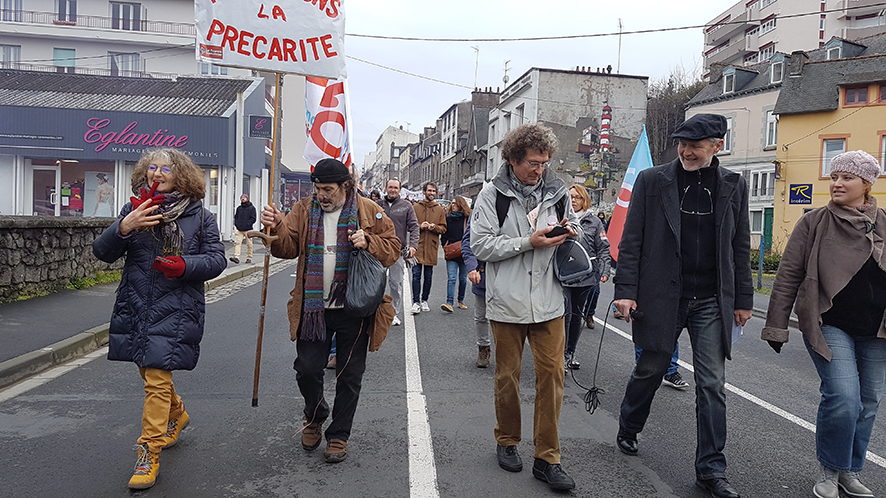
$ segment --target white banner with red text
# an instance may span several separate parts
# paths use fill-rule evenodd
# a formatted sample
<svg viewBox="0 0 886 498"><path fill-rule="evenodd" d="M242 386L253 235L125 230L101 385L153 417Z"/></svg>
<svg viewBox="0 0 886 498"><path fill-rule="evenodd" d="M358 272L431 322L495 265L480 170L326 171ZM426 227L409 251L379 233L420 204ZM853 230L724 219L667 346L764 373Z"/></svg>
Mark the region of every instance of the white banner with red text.
<svg viewBox="0 0 886 498"><path fill-rule="evenodd" d="M349 108L347 93L347 82L313 77L305 77L306 142L303 157L311 166L311 171L320 159L329 158L337 159L350 168L351 162L351 132Z"/></svg>
<svg viewBox="0 0 886 498"><path fill-rule="evenodd" d="M266 3L259 0L195 0L195 20L197 33L196 54L200 62L286 73L293 73L333 79L342 79L346 77L344 46L345 17L343 0L277 0L273 3Z"/></svg>

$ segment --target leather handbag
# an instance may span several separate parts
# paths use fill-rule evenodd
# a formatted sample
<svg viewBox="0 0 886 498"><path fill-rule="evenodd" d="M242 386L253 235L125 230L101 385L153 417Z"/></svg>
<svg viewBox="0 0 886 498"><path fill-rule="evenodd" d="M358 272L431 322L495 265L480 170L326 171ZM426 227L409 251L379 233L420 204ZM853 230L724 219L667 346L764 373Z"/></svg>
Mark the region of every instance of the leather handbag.
<svg viewBox="0 0 886 498"><path fill-rule="evenodd" d="M456 241L443 245L444 257L446 260L450 260L462 257L461 240ZM463 234L466 227L466 219L463 228Z"/></svg>

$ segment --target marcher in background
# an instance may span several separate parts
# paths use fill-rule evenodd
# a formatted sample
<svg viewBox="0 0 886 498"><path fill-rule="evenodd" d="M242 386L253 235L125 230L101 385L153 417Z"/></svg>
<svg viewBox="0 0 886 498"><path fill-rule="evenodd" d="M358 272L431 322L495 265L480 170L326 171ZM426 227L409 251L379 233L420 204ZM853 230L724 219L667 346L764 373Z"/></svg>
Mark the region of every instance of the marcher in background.
<svg viewBox="0 0 886 498"><path fill-rule="evenodd" d="M796 224L784 251L773 286L763 336L777 353L789 338L788 325L791 311L795 306L804 343L819 375L821 396L816 423L816 454L822 471L812 491L818 498L839 498L841 490L851 497L873 497L873 493L859 481L879 404L886 385L886 327L883 322L886 303L886 213L869 192L882 173L879 161L866 152L858 150L835 155L830 164L830 203L803 215Z"/></svg>
<svg viewBox="0 0 886 498"><path fill-rule="evenodd" d="M377 202L381 200L381 194L376 190L372 190L369 196L370 200Z"/></svg>
<svg viewBox="0 0 886 498"><path fill-rule="evenodd" d="M608 230L609 226L609 221L606 217L605 213L601 211L597 215L598 219L599 218L603 225L605 230Z"/></svg>
<svg viewBox="0 0 886 498"><path fill-rule="evenodd" d="M678 370L679 366L678 362L679 358L679 341L676 345L667 370L662 380L662 384L677 390L687 390L690 386L682 377ZM639 361L641 355L643 350L635 345L635 363Z"/></svg>
<svg viewBox="0 0 886 498"><path fill-rule="evenodd" d="M475 205L471 231L471 248L478 259L486 262L487 310L496 345L494 393L497 424L495 429L496 449L499 466L510 472L520 472L523 464L516 447L522 439L520 381L523 351L527 338L533 354L536 383L533 441L535 445L533 476L548 483L553 490L572 490L576 485L561 467L559 421L563 398L565 376L563 354L565 344L564 305L561 286L554 273L553 260L556 248L568 238L577 236L579 230L566 185L546 168L558 142L552 130L545 125L519 125L502 142L503 165L492 182L483 188ZM548 238L548 232L567 221L567 233ZM500 195L506 201L504 219L499 220Z"/></svg>
<svg viewBox="0 0 886 498"><path fill-rule="evenodd" d="M446 304L441 305L441 310L452 313L455 304L461 309L467 309L464 299L467 283L467 271L463 255L446 261L448 279ZM446 219L447 231L441 238L441 244L458 243L460 248L465 231L468 218L470 216L471 210L463 196L456 196L448 208ZM456 293L456 283L457 285L457 296Z"/></svg>
<svg viewBox="0 0 886 498"><path fill-rule="evenodd" d="M472 292L475 296L474 319L477 336L478 355L476 363L477 368L486 368L490 365L491 351L491 339L489 322L486 315L485 262L477 260L470 247L470 234L471 216L469 216L462 241L462 254L468 274L467 275L472 284Z"/></svg>
<svg viewBox="0 0 886 498"><path fill-rule="evenodd" d="M144 382L145 395L140 437L137 442L137 462L128 486L133 489L145 489L154 485L158 474L160 451L176 444L182 430L189 424L189 416L172 382L172 370L193 370L197 364L205 314L204 282L221 274L226 264L215 217L201 204L205 194L204 173L189 157L174 149L160 149L145 154L134 167L131 182L135 196L122 209L116 221L93 242L93 253L98 259L110 263L126 257L109 328L108 360L134 361Z"/></svg>
<svg viewBox="0 0 886 498"><path fill-rule="evenodd" d="M435 200L437 189L435 183L428 182L423 186L424 199L413 205L420 230L420 238L416 256L418 263L412 268L413 276L412 285L413 303L411 311L414 315L424 311L431 311L428 302L431 287L434 267L437 263L439 250L439 236L447 231L444 209ZM424 279L424 287L422 287L422 275Z"/></svg>
<svg viewBox="0 0 886 498"><path fill-rule="evenodd" d="M602 222L590 210L591 199L584 186L579 183L570 187L569 193L572 206L583 232L580 242L585 249L593 264L594 272L580 281L563 286L565 296L566 322L566 342L564 354L566 369L580 369L580 362L575 359L575 353L583 326L582 322L583 318L592 323L595 307L588 309L589 302L594 295L599 295L601 282L607 282L609 278L609 244Z"/></svg>
<svg viewBox="0 0 886 498"><path fill-rule="evenodd" d="M727 118L714 114L697 114L681 124L671 136L678 140L678 158L668 164L643 170L637 175L619 247L618 271L615 277L615 308L632 326L633 342L643 350L630 378L621 407L616 445L624 454L637 455L638 449L637 434L643 430L656 392L661 384L683 328L688 328L692 346L696 389L697 444L695 464L696 484L716 498L739 498L739 494L726 478L726 459L723 451L726 441L725 360L731 358L733 328L744 325L751 315L754 295L750 269L750 240L747 185L741 176L720 166L716 153L720 151L727 128Z"/></svg>
<svg viewBox="0 0 886 498"><path fill-rule="evenodd" d="M404 273L407 259L414 257L419 244L419 225L412 204L400 197L401 185L399 179L389 179L386 185L384 200L377 201L394 224L397 236L401 243L401 252L397 260L388 270L388 288L392 299L392 303L397 314L404 312L403 303L403 289ZM401 325L401 320L395 314L393 326Z"/></svg>
<svg viewBox="0 0 886 498"><path fill-rule="evenodd" d="M246 263L252 263L253 251L253 240L245 234L252 229L256 221L256 210L253 204L250 202L247 193L240 196L241 205L236 208L234 219L234 224L236 229L234 239L234 256L230 258L230 261L238 264L241 251L242 242L245 238L247 245L247 258Z"/></svg>
<svg viewBox="0 0 886 498"><path fill-rule="evenodd" d="M286 216L272 205L265 206L261 214L261 224L271 227L271 234L279 237L270 246L271 254L279 258L291 259L298 258L295 287L287 306L291 339L296 342L297 355L294 364L298 386L305 403L302 447L309 451L316 449L322 441L322 425L331 413L324 392L324 368L327 364L333 333L343 360L335 362L336 390L331 423L325 432L327 443L324 459L327 463L339 463L347 458L347 446L359 397L369 344L370 327L381 328L386 333L391 323L382 316L393 317L393 309L385 302L375 314L365 318L351 316L344 311L351 251L355 248L364 248L386 267L393 265L401 250L393 224L376 203L358 195L347 167L336 159L323 159L317 163L311 175L315 195L298 201Z"/></svg>

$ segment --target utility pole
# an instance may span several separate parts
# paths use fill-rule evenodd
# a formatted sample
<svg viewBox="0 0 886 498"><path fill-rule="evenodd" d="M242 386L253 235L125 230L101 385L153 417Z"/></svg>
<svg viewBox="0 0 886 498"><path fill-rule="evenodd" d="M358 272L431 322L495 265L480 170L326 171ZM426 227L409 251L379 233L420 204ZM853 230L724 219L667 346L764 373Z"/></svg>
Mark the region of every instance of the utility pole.
<svg viewBox="0 0 886 498"><path fill-rule="evenodd" d="M623 27L621 18L619 18L618 21L619 32L618 43L618 49L617 68L616 70L619 75L620 73L620 58L621 54L622 36L622 31Z"/></svg>
<svg viewBox="0 0 886 498"><path fill-rule="evenodd" d="M477 46L471 46L471 47L475 52L476 56L475 63L475 71L474 86L475 90L477 88L479 57L479 47Z"/></svg>
<svg viewBox="0 0 886 498"><path fill-rule="evenodd" d="M508 65L510 61L511 60L506 60L504 63L504 73L503 80L502 80L505 86L506 87L508 83L509 79L508 73L509 69Z"/></svg>

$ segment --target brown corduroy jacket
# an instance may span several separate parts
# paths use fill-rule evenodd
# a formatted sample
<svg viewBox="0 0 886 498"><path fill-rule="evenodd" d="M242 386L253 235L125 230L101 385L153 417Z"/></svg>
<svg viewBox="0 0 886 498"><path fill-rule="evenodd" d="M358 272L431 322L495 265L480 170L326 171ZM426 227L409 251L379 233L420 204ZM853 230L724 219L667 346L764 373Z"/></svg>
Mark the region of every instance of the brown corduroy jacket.
<svg viewBox="0 0 886 498"><path fill-rule="evenodd" d="M311 197L297 202L283 220L271 233L280 237L270 245L271 254L278 258L289 259L298 258L295 288L290 292L291 298L287 304L291 340L295 341L298 337L298 333L303 307L306 266L306 258L300 256L306 253L308 219ZM367 250L386 267L393 265L400 255L400 242L392 222L377 203L357 195L359 227L364 230L368 246ZM394 314L390 301L387 296L376 314L374 336L381 333L386 334L391 325ZM382 310L385 306L392 310Z"/></svg>

